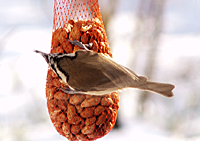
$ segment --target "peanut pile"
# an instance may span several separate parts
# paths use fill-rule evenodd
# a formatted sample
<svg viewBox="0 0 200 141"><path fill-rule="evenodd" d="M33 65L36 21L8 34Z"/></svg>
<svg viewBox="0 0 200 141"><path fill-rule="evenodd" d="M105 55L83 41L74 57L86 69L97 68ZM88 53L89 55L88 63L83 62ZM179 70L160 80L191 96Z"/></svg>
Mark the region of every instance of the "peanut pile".
<svg viewBox="0 0 200 141"><path fill-rule="evenodd" d="M47 104L50 117L52 122L59 133L64 136L69 140L74 141L83 140L81 141L94 140L103 136L107 134L113 127L116 121L119 104L119 96L117 92L112 93L101 96L88 95L82 94L67 94L60 90L60 88L65 88L57 76L53 71L49 69L47 75L46 90ZM75 52L81 48L75 45L72 45L67 39L74 40L72 39L78 40L85 44L94 43L90 49L96 52L103 53L108 55L112 57L109 45L107 40L105 31L102 24L98 18L96 18L89 20L82 20L78 21L70 20L63 26L53 31L51 53L70 53Z"/></svg>

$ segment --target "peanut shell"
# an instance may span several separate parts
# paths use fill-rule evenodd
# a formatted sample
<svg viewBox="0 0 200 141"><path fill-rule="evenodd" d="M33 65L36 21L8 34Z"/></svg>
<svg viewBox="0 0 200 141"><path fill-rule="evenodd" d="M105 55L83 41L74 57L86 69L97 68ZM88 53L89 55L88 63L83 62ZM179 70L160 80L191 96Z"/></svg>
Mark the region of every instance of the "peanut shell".
<svg viewBox="0 0 200 141"><path fill-rule="evenodd" d="M111 98L109 97L107 97L109 98L105 97L101 99L101 105L104 106L111 106L109 105L113 104L113 102Z"/></svg>
<svg viewBox="0 0 200 141"><path fill-rule="evenodd" d="M69 34L69 39L71 40L76 39L74 40L79 40L81 36L81 29L80 31L81 27L81 23L80 22L76 22L73 27L71 32Z"/></svg>
<svg viewBox="0 0 200 141"><path fill-rule="evenodd" d="M93 97L89 99L85 99L81 104L82 107L90 107L95 106L99 104L101 100L101 97L100 97L96 96L98 97Z"/></svg>
<svg viewBox="0 0 200 141"><path fill-rule="evenodd" d="M69 99L70 95L67 94L60 91L59 91L54 94L54 98L60 100L65 100Z"/></svg>
<svg viewBox="0 0 200 141"><path fill-rule="evenodd" d="M81 131L83 134L90 134L94 131L96 124L95 126L95 122L94 124L90 125L84 127Z"/></svg>
<svg viewBox="0 0 200 141"><path fill-rule="evenodd" d="M85 98L85 96L84 95L76 94L72 96L71 95L69 103L75 105L77 105L81 103Z"/></svg>
<svg viewBox="0 0 200 141"><path fill-rule="evenodd" d="M105 109L105 107L100 105L99 105L95 108L94 113L94 115L100 115Z"/></svg>
<svg viewBox="0 0 200 141"><path fill-rule="evenodd" d="M63 113L59 113L61 114L57 115L57 121L61 122L65 122L67 120L67 116Z"/></svg>
<svg viewBox="0 0 200 141"><path fill-rule="evenodd" d="M68 118L68 122L71 124L80 124L78 123L82 122L84 123L83 119L79 116L73 116L75 117Z"/></svg>
<svg viewBox="0 0 200 141"><path fill-rule="evenodd" d="M70 134L71 132L70 131L70 127L71 125L69 123L65 122L64 124L63 122L62 129L65 134Z"/></svg>
<svg viewBox="0 0 200 141"><path fill-rule="evenodd" d="M98 118L96 122L96 125L104 124L103 123L106 119L106 114L104 113L102 113Z"/></svg>
<svg viewBox="0 0 200 141"><path fill-rule="evenodd" d="M94 114L93 115L94 111L94 107L89 107L91 108L86 108L80 113L81 117L85 118L92 117Z"/></svg>
<svg viewBox="0 0 200 141"><path fill-rule="evenodd" d="M90 125L94 123L95 123L96 119L95 115L94 117L87 118L85 121L85 125Z"/></svg>
<svg viewBox="0 0 200 141"><path fill-rule="evenodd" d="M72 120L76 114L76 110L75 106L68 104L67 113L68 120Z"/></svg>
<svg viewBox="0 0 200 141"><path fill-rule="evenodd" d="M83 107L80 106L82 105L75 105L77 112L77 113L81 113L83 111Z"/></svg>

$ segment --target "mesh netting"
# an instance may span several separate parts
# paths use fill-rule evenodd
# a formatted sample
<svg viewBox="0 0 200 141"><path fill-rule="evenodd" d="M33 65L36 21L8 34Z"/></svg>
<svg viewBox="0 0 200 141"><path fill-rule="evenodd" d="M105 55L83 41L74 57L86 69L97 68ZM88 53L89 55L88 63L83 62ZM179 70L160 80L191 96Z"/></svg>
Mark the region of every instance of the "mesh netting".
<svg viewBox="0 0 200 141"><path fill-rule="evenodd" d="M57 76L53 71L49 69L47 75L46 90L47 104L50 117L52 122L59 133L64 136L70 140L94 140L103 136L107 134L113 127L116 121L119 104L119 96L117 92L112 93L101 96L87 95L83 94L68 94L61 91L60 88L64 88L64 84L62 84ZM98 0L54 0L54 19L52 40L51 53L70 53L75 52L81 48L68 42L68 39L72 40L75 39L80 41L85 44L93 43L91 48L93 51L106 54L112 57L112 56L106 34L99 9Z"/></svg>

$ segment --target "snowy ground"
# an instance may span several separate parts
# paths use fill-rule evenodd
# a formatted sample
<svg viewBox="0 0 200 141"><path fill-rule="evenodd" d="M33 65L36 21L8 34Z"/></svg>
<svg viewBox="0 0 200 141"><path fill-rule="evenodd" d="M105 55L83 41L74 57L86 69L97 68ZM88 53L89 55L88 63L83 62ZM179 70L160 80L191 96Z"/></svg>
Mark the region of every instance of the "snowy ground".
<svg viewBox="0 0 200 141"><path fill-rule="evenodd" d="M45 11L51 11L53 2L48 2L45 8L41 6L41 1L26 0L17 0L19 1L10 0L6 1L0 0L0 68L0 141L42 141L46 140L51 141L64 141L66 139L58 134L50 121L47 111L45 93L45 84L47 65L41 57L33 52L35 48L49 53L49 48L51 44L51 38L52 22L45 13ZM156 141L196 141L200 140L200 113L192 111L185 111L189 116L184 119L178 118L178 120L183 120L175 132L170 132L163 129L161 124L162 116L165 106L170 106L162 103L164 101L169 103L173 100L174 112L174 119L178 113L184 111L184 103L191 97L187 96L193 91L194 103L199 94L199 90L198 86L200 78L199 70L200 56L200 36L199 32L200 12L199 1L195 0L191 2L186 0L170 0L167 6L166 21L167 21L165 31L161 37L159 52L159 58L157 61L158 74L155 79L176 83L175 96L171 101L155 95L156 100L152 100L150 115L150 118L155 117L154 121L158 121L158 124L137 118L134 111L136 106L134 99L137 94L138 90L126 90L121 94L120 103L120 109L119 114L122 127L120 129L111 131L108 135L98 140L101 141L119 141L123 140L128 141L132 140L141 141L145 141L150 139ZM118 14L114 17L115 23L111 24L111 31L115 31L115 35L119 36L128 35L134 28L134 16L128 12ZM114 60L121 64L126 65L128 59L131 54L129 50L131 45L128 39L119 40L117 38L112 48ZM119 7L120 10L131 8L128 3L132 1L126 0ZM127 21L126 29L122 31L115 29L120 29L120 21ZM186 75L186 80L180 79L179 75ZM110 33L111 38L115 41L115 36ZM158 112L161 118L155 118ZM119 47L124 46L123 53ZM188 68L188 73L184 73ZM165 72L165 76L160 72ZM159 104L161 108L156 108Z"/></svg>

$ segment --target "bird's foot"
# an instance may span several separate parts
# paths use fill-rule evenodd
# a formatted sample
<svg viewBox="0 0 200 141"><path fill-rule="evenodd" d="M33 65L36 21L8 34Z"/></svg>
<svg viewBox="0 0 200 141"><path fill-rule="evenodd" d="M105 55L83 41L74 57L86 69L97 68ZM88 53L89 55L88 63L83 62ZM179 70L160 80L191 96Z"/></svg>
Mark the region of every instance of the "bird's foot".
<svg viewBox="0 0 200 141"><path fill-rule="evenodd" d="M61 88L60 89L64 92L68 94L75 94L79 93L80 94L82 92L76 91L74 90L65 86L65 89Z"/></svg>
<svg viewBox="0 0 200 141"><path fill-rule="evenodd" d="M87 48L91 48L93 44L94 43L84 44L81 42L74 39L72 40L74 41L68 40L68 41L74 45L76 45L88 51L89 49Z"/></svg>

